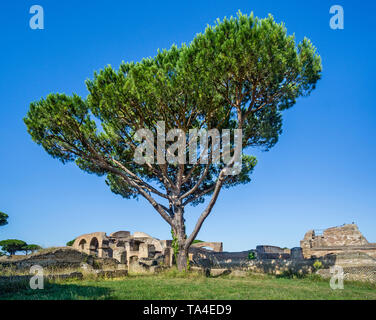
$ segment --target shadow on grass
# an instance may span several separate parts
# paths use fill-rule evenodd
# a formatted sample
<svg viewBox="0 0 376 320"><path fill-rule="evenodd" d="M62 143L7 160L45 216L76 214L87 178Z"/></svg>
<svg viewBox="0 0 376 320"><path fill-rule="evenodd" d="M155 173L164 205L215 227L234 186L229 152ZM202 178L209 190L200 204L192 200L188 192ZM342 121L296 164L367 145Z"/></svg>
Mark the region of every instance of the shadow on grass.
<svg viewBox="0 0 376 320"><path fill-rule="evenodd" d="M0 287L0 300L96 300L111 299L112 290L108 288L98 286L80 285L68 282L62 283L46 282L43 289L31 289L28 283L7 284L9 285L4 291L4 286Z"/></svg>

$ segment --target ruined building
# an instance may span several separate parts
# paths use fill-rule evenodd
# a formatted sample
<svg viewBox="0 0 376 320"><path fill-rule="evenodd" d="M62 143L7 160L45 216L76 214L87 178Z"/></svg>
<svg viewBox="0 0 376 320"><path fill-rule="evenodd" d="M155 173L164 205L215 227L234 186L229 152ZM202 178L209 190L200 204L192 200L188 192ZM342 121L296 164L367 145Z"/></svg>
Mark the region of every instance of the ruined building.
<svg viewBox="0 0 376 320"><path fill-rule="evenodd" d="M162 259L165 266L171 266L173 262L173 257L172 240L160 240L142 232L136 232L132 234L128 231L117 231L107 236L105 232L96 232L82 235L76 238L72 247L82 252L102 258L113 258L123 264L128 264L132 260L141 260ZM222 242L201 242L192 245L193 247L202 248L210 248L215 252L221 252L223 248Z"/></svg>
<svg viewBox="0 0 376 320"><path fill-rule="evenodd" d="M321 257L330 254L337 254L345 252L361 252L367 254L372 257L376 258L376 243L369 243L359 230L356 224L346 224L339 227L334 227L323 230L323 232L311 230L306 233L303 240L299 242L303 252L304 258Z"/></svg>
<svg viewBox="0 0 376 320"><path fill-rule="evenodd" d="M171 240L161 240L154 238L143 232L135 232L132 236L129 231L117 231L107 236L105 232L96 232L82 235L76 238L73 244L73 248L91 255L97 256L101 258L113 258L124 264L128 264L132 257L156 259L163 256L167 265L171 265L172 261L172 257Z"/></svg>
<svg viewBox="0 0 376 320"><path fill-rule="evenodd" d="M329 228L323 231L313 230L308 231L300 242L300 246L290 249L267 245L260 245L253 249L241 252L223 252L223 242L201 242L193 244L190 249L189 258L195 265L201 265L210 261L210 265L242 265L251 261L250 254L258 261L291 261L312 260L329 255L354 254L364 254L372 258L376 259L376 243L369 243L355 224L349 224L338 227ZM73 247L82 252L102 258L114 258L120 263L130 265L130 262L153 265L159 265L162 261L165 266L172 266L174 256L171 240L160 240L142 232L136 232L132 234L128 231L118 231L107 236L105 232L98 232L82 235L76 238Z"/></svg>

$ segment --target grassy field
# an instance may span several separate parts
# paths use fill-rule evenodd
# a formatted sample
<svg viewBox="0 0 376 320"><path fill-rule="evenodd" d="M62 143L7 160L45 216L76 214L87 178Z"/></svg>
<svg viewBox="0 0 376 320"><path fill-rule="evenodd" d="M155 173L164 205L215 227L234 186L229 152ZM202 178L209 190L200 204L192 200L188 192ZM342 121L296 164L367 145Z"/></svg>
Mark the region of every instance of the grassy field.
<svg viewBox="0 0 376 320"><path fill-rule="evenodd" d="M332 290L329 286L329 281L310 278L296 279L280 278L264 275L251 275L241 278L233 278L229 276L210 278L200 275L180 275L173 272L156 275L133 275L120 279L95 279L60 281L45 284L45 289L39 290L23 289L26 285L11 292L0 294L0 299L31 299L35 300L42 299L138 299L224 299L236 300L241 299L363 299L371 299L376 300L376 285L372 284L352 282L345 282L344 290Z"/></svg>

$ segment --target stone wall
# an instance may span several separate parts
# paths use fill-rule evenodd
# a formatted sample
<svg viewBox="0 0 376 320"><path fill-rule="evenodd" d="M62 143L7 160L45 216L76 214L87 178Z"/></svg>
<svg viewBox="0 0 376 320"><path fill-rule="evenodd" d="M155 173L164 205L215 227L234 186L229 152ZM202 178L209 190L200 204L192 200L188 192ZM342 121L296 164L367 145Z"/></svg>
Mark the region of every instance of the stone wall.
<svg viewBox="0 0 376 320"><path fill-rule="evenodd" d="M358 252L342 252L338 254L330 254L317 258L304 259L299 248L294 248L294 253L288 259L281 259L265 258L259 255L254 259L249 259L249 252L256 252L252 250L241 252L223 252L219 253L201 249L195 249L190 251L191 265L206 270L205 273L213 275L218 274L223 274L236 273L237 270L278 275L285 275L298 274L302 275L316 272L314 265L315 261L320 261L322 266L318 273L325 277L331 277L330 268L335 265L340 266L344 269L345 276L345 280L363 280L372 282L376 281L376 259L364 253ZM276 253L270 253L271 256Z"/></svg>
<svg viewBox="0 0 376 320"><path fill-rule="evenodd" d="M204 268L213 269L244 270L255 272L275 274L280 274L284 272L303 273L308 273L312 271L314 260L312 259L291 259L290 254L287 259L279 258L271 258L275 255L279 257L285 253L269 253L265 259L263 254L257 254L256 250L252 250L240 252L214 252L202 249L191 248L190 252L191 262L193 266ZM249 253L256 253L256 259L249 259Z"/></svg>
<svg viewBox="0 0 376 320"><path fill-rule="evenodd" d="M256 248L257 257L260 259L290 259L291 255L291 250L287 249L284 249L277 246L263 245L257 245Z"/></svg>
<svg viewBox="0 0 376 320"><path fill-rule="evenodd" d="M332 265L339 266L343 268L344 276L344 280L376 282L376 259L372 257L367 254L360 252L343 252L332 256ZM325 278L329 278L333 275L330 272L330 265L322 269L318 270L318 274Z"/></svg>
<svg viewBox="0 0 376 320"><path fill-rule="evenodd" d="M256 247L256 251L259 253L275 253L280 254L284 253L284 249L281 248L277 246L263 245L259 245L257 246Z"/></svg>

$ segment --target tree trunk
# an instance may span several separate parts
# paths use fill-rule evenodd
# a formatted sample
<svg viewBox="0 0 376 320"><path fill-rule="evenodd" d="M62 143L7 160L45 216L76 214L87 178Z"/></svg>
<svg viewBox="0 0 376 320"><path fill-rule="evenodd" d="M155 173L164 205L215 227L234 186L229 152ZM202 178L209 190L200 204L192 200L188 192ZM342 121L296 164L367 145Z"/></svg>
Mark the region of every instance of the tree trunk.
<svg viewBox="0 0 376 320"><path fill-rule="evenodd" d="M182 271L187 270L187 265L188 251L183 249L179 249L179 251L177 259L177 266L179 271Z"/></svg>
<svg viewBox="0 0 376 320"><path fill-rule="evenodd" d="M187 257L188 251L185 247L186 241L185 224L184 217L184 209L179 205L178 204L175 208L175 220L174 218L176 232L175 234L177 239L178 245L178 254L176 263L179 271L182 271L187 269Z"/></svg>

